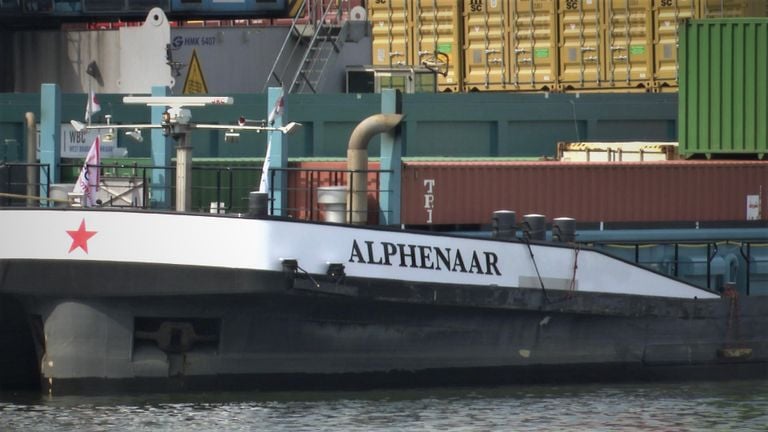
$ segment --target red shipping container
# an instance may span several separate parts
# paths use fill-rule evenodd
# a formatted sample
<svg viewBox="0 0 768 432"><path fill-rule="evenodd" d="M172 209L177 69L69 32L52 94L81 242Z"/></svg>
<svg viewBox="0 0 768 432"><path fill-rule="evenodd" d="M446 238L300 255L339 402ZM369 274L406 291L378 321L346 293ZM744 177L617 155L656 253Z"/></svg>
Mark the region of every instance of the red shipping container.
<svg viewBox="0 0 768 432"><path fill-rule="evenodd" d="M536 213L546 215L548 222L557 217L573 217L578 222L619 222L742 221L747 219L747 195L762 195L762 187L768 187L768 161L687 161L580 163L543 162L406 162L403 168L402 223L409 225L489 224L493 210L515 210L519 221L524 214ZM766 215L766 199L761 197L760 214Z"/></svg>

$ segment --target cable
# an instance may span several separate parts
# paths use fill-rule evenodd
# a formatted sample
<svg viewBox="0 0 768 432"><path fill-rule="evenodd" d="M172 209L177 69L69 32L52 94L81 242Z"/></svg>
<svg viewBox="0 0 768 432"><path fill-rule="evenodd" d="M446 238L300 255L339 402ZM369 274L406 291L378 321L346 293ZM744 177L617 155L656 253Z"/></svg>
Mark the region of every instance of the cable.
<svg viewBox="0 0 768 432"><path fill-rule="evenodd" d="M528 248L531 258L533 264L540 284L544 299L548 304L550 301L541 276L530 244L530 240L524 235L525 242Z"/></svg>

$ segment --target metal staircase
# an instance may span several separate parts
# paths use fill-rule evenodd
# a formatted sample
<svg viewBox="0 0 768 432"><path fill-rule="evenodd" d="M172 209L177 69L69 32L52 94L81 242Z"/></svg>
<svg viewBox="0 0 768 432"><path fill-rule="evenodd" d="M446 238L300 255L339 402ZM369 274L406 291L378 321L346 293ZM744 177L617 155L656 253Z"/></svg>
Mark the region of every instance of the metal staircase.
<svg viewBox="0 0 768 432"><path fill-rule="evenodd" d="M319 93L328 68L335 63L346 39L348 31L348 12L338 5L348 3L329 0L304 0L292 23L289 31L271 69L264 87L264 91L271 86L283 87L287 93Z"/></svg>

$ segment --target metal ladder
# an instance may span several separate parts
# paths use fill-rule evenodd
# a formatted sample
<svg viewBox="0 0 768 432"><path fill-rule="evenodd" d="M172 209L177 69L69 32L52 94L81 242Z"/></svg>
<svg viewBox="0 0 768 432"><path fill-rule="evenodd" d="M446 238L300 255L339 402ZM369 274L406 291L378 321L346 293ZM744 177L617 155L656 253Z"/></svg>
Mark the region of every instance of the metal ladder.
<svg viewBox="0 0 768 432"><path fill-rule="evenodd" d="M318 93L322 84L329 65L333 65L342 48L348 32L347 12L344 8L349 3L330 0L304 0L292 22L291 26L266 80L264 91L271 86L283 87L287 93Z"/></svg>

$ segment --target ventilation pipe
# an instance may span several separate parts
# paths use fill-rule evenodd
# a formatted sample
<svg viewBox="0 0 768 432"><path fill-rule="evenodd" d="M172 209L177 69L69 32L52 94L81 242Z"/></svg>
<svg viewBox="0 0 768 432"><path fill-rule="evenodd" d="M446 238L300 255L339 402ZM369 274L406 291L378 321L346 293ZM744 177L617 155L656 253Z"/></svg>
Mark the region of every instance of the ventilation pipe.
<svg viewBox="0 0 768 432"><path fill-rule="evenodd" d="M400 114L376 114L367 118L358 124L351 134L348 146L347 158L350 175L348 190L347 206L351 224L365 224L367 220L367 191L368 175L366 171L368 167L368 144L371 138L377 134L389 131L400 123L404 116Z"/></svg>

